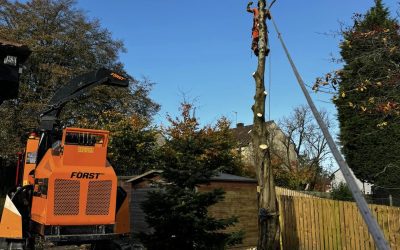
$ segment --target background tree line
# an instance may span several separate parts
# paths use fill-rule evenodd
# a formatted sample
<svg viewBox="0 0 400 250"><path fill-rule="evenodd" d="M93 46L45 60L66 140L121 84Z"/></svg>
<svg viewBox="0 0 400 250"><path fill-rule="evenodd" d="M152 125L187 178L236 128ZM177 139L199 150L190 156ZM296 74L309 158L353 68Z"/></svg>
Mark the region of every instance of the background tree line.
<svg viewBox="0 0 400 250"><path fill-rule="evenodd" d="M4 0L0 0L0 37L12 41L17 41L30 47L32 53L24 68L21 78L19 99L5 102L0 108L0 157L4 165L13 165L16 160L16 152L23 150L25 134L30 130L38 127L38 117L56 90L66 84L68 80L79 75L99 68L104 67L126 74L123 63L118 60L118 54L125 51L122 41L113 39L109 31L101 27L98 19L89 19L82 10L76 9L74 0L34 0L23 3ZM115 134L110 145L110 157L119 173L128 173L128 166L134 163L126 158L125 151L132 150L132 145L126 141L134 142L138 140L145 144L153 144L153 139L148 138L153 132L138 133L148 130L152 117L159 109L159 105L148 96L153 84L147 80L138 80L130 76L130 84L128 89L104 87L97 87L80 99L72 101L63 109L61 120L66 125L82 126L89 125L93 128L107 127ZM147 145L140 148L133 148L140 154L147 152L142 149ZM144 163L136 163L135 168L143 168Z"/></svg>

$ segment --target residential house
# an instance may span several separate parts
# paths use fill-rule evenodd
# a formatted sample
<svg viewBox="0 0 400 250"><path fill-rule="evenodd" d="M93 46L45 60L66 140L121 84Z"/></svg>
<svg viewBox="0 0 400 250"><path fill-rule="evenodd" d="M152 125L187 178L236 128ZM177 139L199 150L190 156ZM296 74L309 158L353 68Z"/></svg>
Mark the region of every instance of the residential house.
<svg viewBox="0 0 400 250"><path fill-rule="evenodd" d="M372 194L372 184L360 181L354 174L352 170L350 169L351 174L354 178L355 180L357 185L363 194ZM332 175L331 188L337 187L340 183L346 183L344 176L341 170L339 169L337 169Z"/></svg>
<svg viewBox="0 0 400 250"><path fill-rule="evenodd" d="M297 165L297 156L294 145L290 141L289 139L273 120L265 122L265 125L268 130L269 134L269 138L268 138L270 142L269 146L271 150L272 159L274 166L279 166L283 169L289 170L292 169L292 166ZM236 127L232 129L232 132L236 138L239 144L239 150L242 157L242 161L247 165L254 166L252 154L251 137L251 133L254 125L248 125L246 126L242 123L238 123Z"/></svg>

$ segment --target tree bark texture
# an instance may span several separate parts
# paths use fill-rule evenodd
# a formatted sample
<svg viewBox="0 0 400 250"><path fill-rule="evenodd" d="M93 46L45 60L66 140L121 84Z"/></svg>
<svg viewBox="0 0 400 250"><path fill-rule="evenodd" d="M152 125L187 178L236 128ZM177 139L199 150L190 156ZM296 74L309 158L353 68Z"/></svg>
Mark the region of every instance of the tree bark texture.
<svg viewBox="0 0 400 250"><path fill-rule="evenodd" d="M271 166L271 162L268 131L265 122L265 104L266 96L264 80L267 42L266 39L266 14L264 10L266 6L266 0L259 0L260 7L259 16L259 47L258 66L256 71L253 75L256 87L255 102L252 108L253 112L253 121L252 140L254 159L258 183L258 207L259 211L258 218L258 227L259 233L257 250L274 250L280 248L279 210L276 197L273 173Z"/></svg>

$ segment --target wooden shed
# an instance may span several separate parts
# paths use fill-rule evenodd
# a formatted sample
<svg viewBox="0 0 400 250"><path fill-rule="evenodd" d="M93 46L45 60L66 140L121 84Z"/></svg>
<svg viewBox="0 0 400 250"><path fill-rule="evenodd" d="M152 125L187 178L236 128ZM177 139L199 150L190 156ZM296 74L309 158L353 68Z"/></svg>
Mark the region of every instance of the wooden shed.
<svg viewBox="0 0 400 250"><path fill-rule="evenodd" d="M203 185L199 187L199 191L210 191L217 188L221 188L226 192L224 200L209 208L209 213L216 218L225 218L233 216L238 216L239 222L233 227L227 230L232 231L244 230L245 236L242 245L238 246L238 249L244 249L251 246L256 246L257 240L257 196L256 192L257 186L257 181L250 178L221 173L217 176L213 177L209 185ZM157 170L151 170L141 175L133 177L129 179L125 178L120 178L120 183L127 192L130 198L131 224L131 230L133 234L141 232L148 232L151 230L148 226L145 220L145 215L141 208L140 204L145 200L148 192L155 189L153 185L154 181L161 181L160 175L161 171Z"/></svg>

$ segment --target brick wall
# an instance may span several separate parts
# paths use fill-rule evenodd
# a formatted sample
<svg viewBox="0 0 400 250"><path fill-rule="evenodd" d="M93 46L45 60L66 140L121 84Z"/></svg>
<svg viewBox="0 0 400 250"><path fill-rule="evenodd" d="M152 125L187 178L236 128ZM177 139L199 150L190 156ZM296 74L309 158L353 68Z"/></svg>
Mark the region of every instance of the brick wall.
<svg viewBox="0 0 400 250"><path fill-rule="evenodd" d="M237 216L239 221L234 226L229 228L227 231L237 231L242 230L245 234L242 245L237 246L234 248L245 249L249 247L257 245L257 236L258 232L257 227L257 210L256 183L226 182L214 182L209 185L199 188L199 191L210 191L216 188L221 188L225 190L225 199L209 208L209 214L217 218L227 218L233 216Z"/></svg>
<svg viewBox="0 0 400 250"><path fill-rule="evenodd" d="M256 246L257 242L257 195L256 191L257 183L213 181L210 185L206 185L199 188L198 191L210 191L217 188L221 188L226 192L224 200L209 208L209 214L217 218L228 218L232 216L237 216L239 221L234 226L229 228L228 231L238 231L242 230L245 234L243 240L243 244L237 246L232 249L245 249ZM150 184L150 181L144 180L133 185L130 183L123 183L126 181L121 179L119 183L128 192L128 196L131 200L131 221L132 219L131 231L135 227L133 222L135 218L143 220L145 218L137 218L145 216L138 211L135 202L132 198L135 190L140 190L148 188ZM159 175L151 179L152 181L159 180Z"/></svg>

